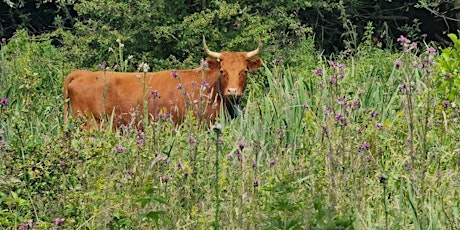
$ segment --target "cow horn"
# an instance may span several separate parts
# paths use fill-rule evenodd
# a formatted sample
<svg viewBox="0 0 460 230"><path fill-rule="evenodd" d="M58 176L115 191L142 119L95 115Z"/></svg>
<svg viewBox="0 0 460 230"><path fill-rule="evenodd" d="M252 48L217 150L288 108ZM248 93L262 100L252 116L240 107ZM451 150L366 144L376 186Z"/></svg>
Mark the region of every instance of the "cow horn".
<svg viewBox="0 0 460 230"><path fill-rule="evenodd" d="M247 52L246 56L248 59L255 56L259 54L262 47L262 44L260 36L259 37L259 44L258 48L252 51L248 52Z"/></svg>
<svg viewBox="0 0 460 230"><path fill-rule="evenodd" d="M221 53L212 51L210 50L209 49L206 43L205 36L203 36L203 44L205 53L209 56L212 57L219 59L221 55Z"/></svg>

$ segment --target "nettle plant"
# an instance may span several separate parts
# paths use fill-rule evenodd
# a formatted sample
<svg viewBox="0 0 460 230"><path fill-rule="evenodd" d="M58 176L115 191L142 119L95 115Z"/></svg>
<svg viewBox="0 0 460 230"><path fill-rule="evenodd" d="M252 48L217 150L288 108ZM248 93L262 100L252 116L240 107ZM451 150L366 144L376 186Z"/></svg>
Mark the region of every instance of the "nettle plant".
<svg viewBox="0 0 460 230"><path fill-rule="evenodd" d="M460 39L454 34L449 34L448 37L453 41L453 47L449 47L442 50L442 52L436 60L437 64L436 65L439 72L436 79L437 83L437 87L441 95L439 95L445 99L450 101L454 101L460 90ZM460 30L458 33L460 34Z"/></svg>

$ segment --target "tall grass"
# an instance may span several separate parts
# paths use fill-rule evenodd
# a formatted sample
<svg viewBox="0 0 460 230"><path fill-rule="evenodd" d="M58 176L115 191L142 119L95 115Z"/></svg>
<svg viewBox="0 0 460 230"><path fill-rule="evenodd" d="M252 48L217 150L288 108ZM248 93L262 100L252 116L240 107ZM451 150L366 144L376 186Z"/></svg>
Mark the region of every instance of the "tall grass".
<svg viewBox="0 0 460 230"><path fill-rule="evenodd" d="M458 109L453 101L441 103L437 98L432 76L432 66L414 66L412 62L423 63L430 57L424 47L396 52L385 51L363 44L353 57L332 59L309 57L318 65L312 68L284 66L282 62L267 62L259 74L265 81L259 79L248 86L245 99L245 107L240 116L232 120L220 117L218 133L199 124L191 117L180 127L174 127L167 118L148 124L142 132L130 126L115 132L110 130L80 131L78 121L70 121L71 136L63 138L61 82L70 70L69 65L59 62L59 52L46 41L37 41L23 34L2 45L2 81L7 87L0 88L0 97L7 97L9 102L0 108L0 140L8 144L0 149L3 158L0 167L0 227L10 229L33 226L43 228L88 229L205 229L209 228L236 229L347 229L398 229L402 228L455 229L460 226L458 192L459 152Z"/></svg>

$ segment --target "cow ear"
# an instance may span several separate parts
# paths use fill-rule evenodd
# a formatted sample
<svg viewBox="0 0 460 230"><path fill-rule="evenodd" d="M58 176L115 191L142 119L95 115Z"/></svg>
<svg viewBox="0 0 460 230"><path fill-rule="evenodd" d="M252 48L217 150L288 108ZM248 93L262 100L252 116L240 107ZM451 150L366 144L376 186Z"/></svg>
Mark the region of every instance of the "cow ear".
<svg viewBox="0 0 460 230"><path fill-rule="evenodd" d="M212 58L208 58L206 61L208 65L208 68L211 69L220 69L220 62L216 59Z"/></svg>
<svg viewBox="0 0 460 230"><path fill-rule="evenodd" d="M263 62L261 58L256 58L248 60L247 59L248 63L248 70L250 71L254 71L258 69L262 66Z"/></svg>

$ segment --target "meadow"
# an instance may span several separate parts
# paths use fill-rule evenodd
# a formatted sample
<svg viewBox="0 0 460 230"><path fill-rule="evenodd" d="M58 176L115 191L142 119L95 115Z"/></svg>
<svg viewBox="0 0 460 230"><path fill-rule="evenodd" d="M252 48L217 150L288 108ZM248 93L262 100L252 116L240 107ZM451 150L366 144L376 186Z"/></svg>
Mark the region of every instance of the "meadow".
<svg viewBox="0 0 460 230"><path fill-rule="evenodd" d="M242 113L235 120L221 116L217 124L209 128L190 117L179 127L175 127L167 117L155 123L151 123L142 131L129 126L113 132L110 128L81 131L77 119L64 128L62 88L63 80L72 69L71 63L66 62L62 52L48 40L30 36L20 30L14 37L2 41L0 55L0 155L0 229L304 229L460 229L460 144L458 86L458 69L460 45L441 51L438 47L423 43L414 43L403 37L394 42L401 44L399 50L383 50L365 41L349 54L326 57L316 51L311 40L306 39L297 56L282 55L272 61L264 58L265 64L257 73L250 74ZM296 66L284 64L287 58L293 58ZM121 62L123 68L135 61Z"/></svg>

